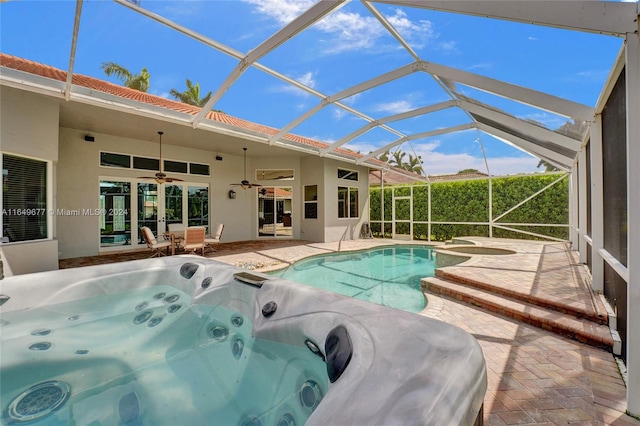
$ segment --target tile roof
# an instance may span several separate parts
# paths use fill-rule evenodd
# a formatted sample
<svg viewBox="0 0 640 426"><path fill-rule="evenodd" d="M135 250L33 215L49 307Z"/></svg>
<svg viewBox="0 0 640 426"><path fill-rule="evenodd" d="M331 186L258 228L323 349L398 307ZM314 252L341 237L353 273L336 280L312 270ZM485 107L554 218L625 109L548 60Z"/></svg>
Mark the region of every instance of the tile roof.
<svg viewBox="0 0 640 426"><path fill-rule="evenodd" d="M89 89L98 91L122 98L196 116L201 111L199 107L142 92L95 78L79 74L72 74L72 84ZM64 82L67 78L67 72L48 65L0 52L0 66ZM275 135L280 131L278 129L241 119L222 112L209 111L205 118L242 129L256 132L271 136ZM312 139L289 133L284 136L288 141L320 149L328 147L328 144ZM364 155L343 148L336 148L335 153L349 156L353 158L360 158Z"/></svg>

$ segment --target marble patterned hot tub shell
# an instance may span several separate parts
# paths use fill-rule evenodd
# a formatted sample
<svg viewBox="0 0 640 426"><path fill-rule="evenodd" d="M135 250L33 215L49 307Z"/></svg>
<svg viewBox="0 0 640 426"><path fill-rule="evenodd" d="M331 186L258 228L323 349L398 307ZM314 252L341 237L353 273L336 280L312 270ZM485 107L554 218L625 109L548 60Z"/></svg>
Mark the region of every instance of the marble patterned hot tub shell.
<svg viewBox="0 0 640 426"><path fill-rule="evenodd" d="M94 417L95 424L123 423L148 424L174 424L181 419L179 406L190 407L183 420L199 419L205 424L220 424L220 413L234 411L233 424L304 424L445 424L470 425L478 421L486 388L486 370L482 350L474 338L457 327L419 315L388 308L265 275L255 274L256 285L233 277L244 270L195 255L171 257L34 274L6 278L0 282L0 293L10 298L1 306L3 355L0 367L3 421L8 424L22 423L14 418L22 396L31 391L50 394L59 399L50 412L30 422L72 418L81 411L85 420ZM217 389L227 399L216 402L199 394L207 391L208 382L216 382ZM153 414L166 408L158 402L157 392L167 392L162 399L176 402L175 414ZM269 380L257 357L283 367ZM171 372L145 380L151 367L149 359ZM82 302L83 310L76 319L64 308ZM264 349L279 345L287 350L282 360L269 358L280 351ZM82 332L82 324L93 326L91 335ZM39 314L49 319L43 324L38 318ZM261 399L269 400L262 408Z"/></svg>

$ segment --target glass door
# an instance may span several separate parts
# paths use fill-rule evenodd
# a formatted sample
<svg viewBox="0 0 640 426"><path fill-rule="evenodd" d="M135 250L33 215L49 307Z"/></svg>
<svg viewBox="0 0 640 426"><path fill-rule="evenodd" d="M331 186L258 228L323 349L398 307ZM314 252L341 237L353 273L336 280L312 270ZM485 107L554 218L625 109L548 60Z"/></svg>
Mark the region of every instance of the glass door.
<svg viewBox="0 0 640 426"><path fill-rule="evenodd" d="M292 187L262 187L257 191L258 197L258 236L263 237L293 237L292 220L292 214L293 194Z"/></svg>
<svg viewBox="0 0 640 426"><path fill-rule="evenodd" d="M185 184L165 183L163 192L164 198L161 202L161 209L160 213L161 219L159 225L159 231L165 232L167 225L177 223L187 224L183 207L184 203L183 196L185 193L184 188Z"/></svg>
<svg viewBox="0 0 640 426"><path fill-rule="evenodd" d="M158 236L158 211L159 207L158 200L158 185L155 183L149 183L139 182L137 186L138 226L138 230L145 225L150 228L154 235ZM141 232L138 232L138 245L144 245L145 243L144 238Z"/></svg>
<svg viewBox="0 0 640 426"><path fill-rule="evenodd" d="M125 246L131 246L132 242L131 189L131 182L109 180L100 180L99 209L100 248L110 248L121 249Z"/></svg>
<svg viewBox="0 0 640 426"><path fill-rule="evenodd" d="M153 181L137 181L133 182L107 179L100 181L99 205L101 214L99 218L100 238L100 251L123 250L122 246L139 247L147 246L139 229L144 226L149 227L155 236L161 239L167 229L167 225L173 223L182 223L186 226L205 226L209 231L209 185L178 182L159 184ZM131 211L132 205L137 211Z"/></svg>

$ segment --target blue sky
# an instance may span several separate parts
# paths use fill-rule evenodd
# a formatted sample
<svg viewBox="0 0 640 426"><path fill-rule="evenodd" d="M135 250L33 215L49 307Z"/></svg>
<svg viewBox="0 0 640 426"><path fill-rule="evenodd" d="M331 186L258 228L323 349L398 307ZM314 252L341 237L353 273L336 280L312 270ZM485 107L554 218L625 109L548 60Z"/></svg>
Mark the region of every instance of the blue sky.
<svg viewBox="0 0 640 426"><path fill-rule="evenodd" d="M619 38L496 20L372 3L389 20L422 59L528 87L588 105L594 106L622 44ZM237 64L237 60L176 32L117 3L101 0L84 2L74 71L118 83L115 79L106 77L100 67L103 62L113 61L136 73L145 66L151 74L151 93L169 98L170 89L185 90L185 78L199 83L204 92L215 91ZM340 8L263 58L260 63L323 93L329 95L412 62L413 58L398 44L360 2L352 2ZM142 0L140 6L245 54L310 6L312 2L303 0L159 1ZM4 52L67 70L75 10L75 1L12 1L0 3L0 49ZM427 174L453 173L466 168L485 170L481 147L485 150L492 174L497 175L536 171L538 160L487 135L472 130L414 141L399 146L404 152L421 154ZM214 107L232 115L274 127L284 126L319 103L319 99L251 67L225 94ZM343 102L373 118L379 118L450 99L429 74L419 72L366 91ZM328 142L336 141L364 125L365 121L338 107L329 106L291 131L297 134ZM555 130L565 122L564 118L464 86L457 86L461 93L491 104L521 118L535 120ZM391 123L392 128L407 135L468 122L469 118L456 107L439 112ZM396 135L378 128L364 134L345 146L365 154L397 139Z"/></svg>

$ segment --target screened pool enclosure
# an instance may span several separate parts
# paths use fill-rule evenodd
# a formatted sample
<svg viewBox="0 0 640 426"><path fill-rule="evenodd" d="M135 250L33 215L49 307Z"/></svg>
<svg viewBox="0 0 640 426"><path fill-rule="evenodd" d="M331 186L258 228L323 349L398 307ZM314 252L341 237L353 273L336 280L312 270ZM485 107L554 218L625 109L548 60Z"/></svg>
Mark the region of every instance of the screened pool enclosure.
<svg viewBox="0 0 640 426"><path fill-rule="evenodd" d="M604 293L615 309L628 375L627 411L640 416L640 331L632 325L640 323L640 110L640 46L637 2L575 1L435 1L247 0L234 2L117 0L75 2L0 2L2 118L0 151L3 172L2 207L6 212L52 211L110 206L123 214L107 218L4 214L0 219L3 254L21 259L33 256L33 270L56 269L59 256L94 255L123 243L140 244L136 229L149 224L159 232L172 220L200 224L224 223L228 242L264 238L294 238L325 242L357 237L365 222L380 236L443 240L463 232L509 237L514 232L569 241L591 273L593 289ZM429 177L469 169L486 174L472 190L487 189L460 201L459 217L443 216L443 207L452 208L445 189ZM387 174L410 173L423 183L410 189L369 189L369 171ZM142 178L163 171L161 164L181 166L168 171L178 182L172 192ZM142 159L146 171L105 165L98 158L107 155ZM543 168L558 172L536 188L517 183L519 175L540 172ZM546 217L559 203L552 200L532 208L554 190L568 195L568 210ZM157 132L164 131L166 150L158 153ZM533 221L518 215L523 209L542 214ZM234 186L242 181L259 182L264 193L249 185ZM501 202L512 191L520 195Z"/></svg>

